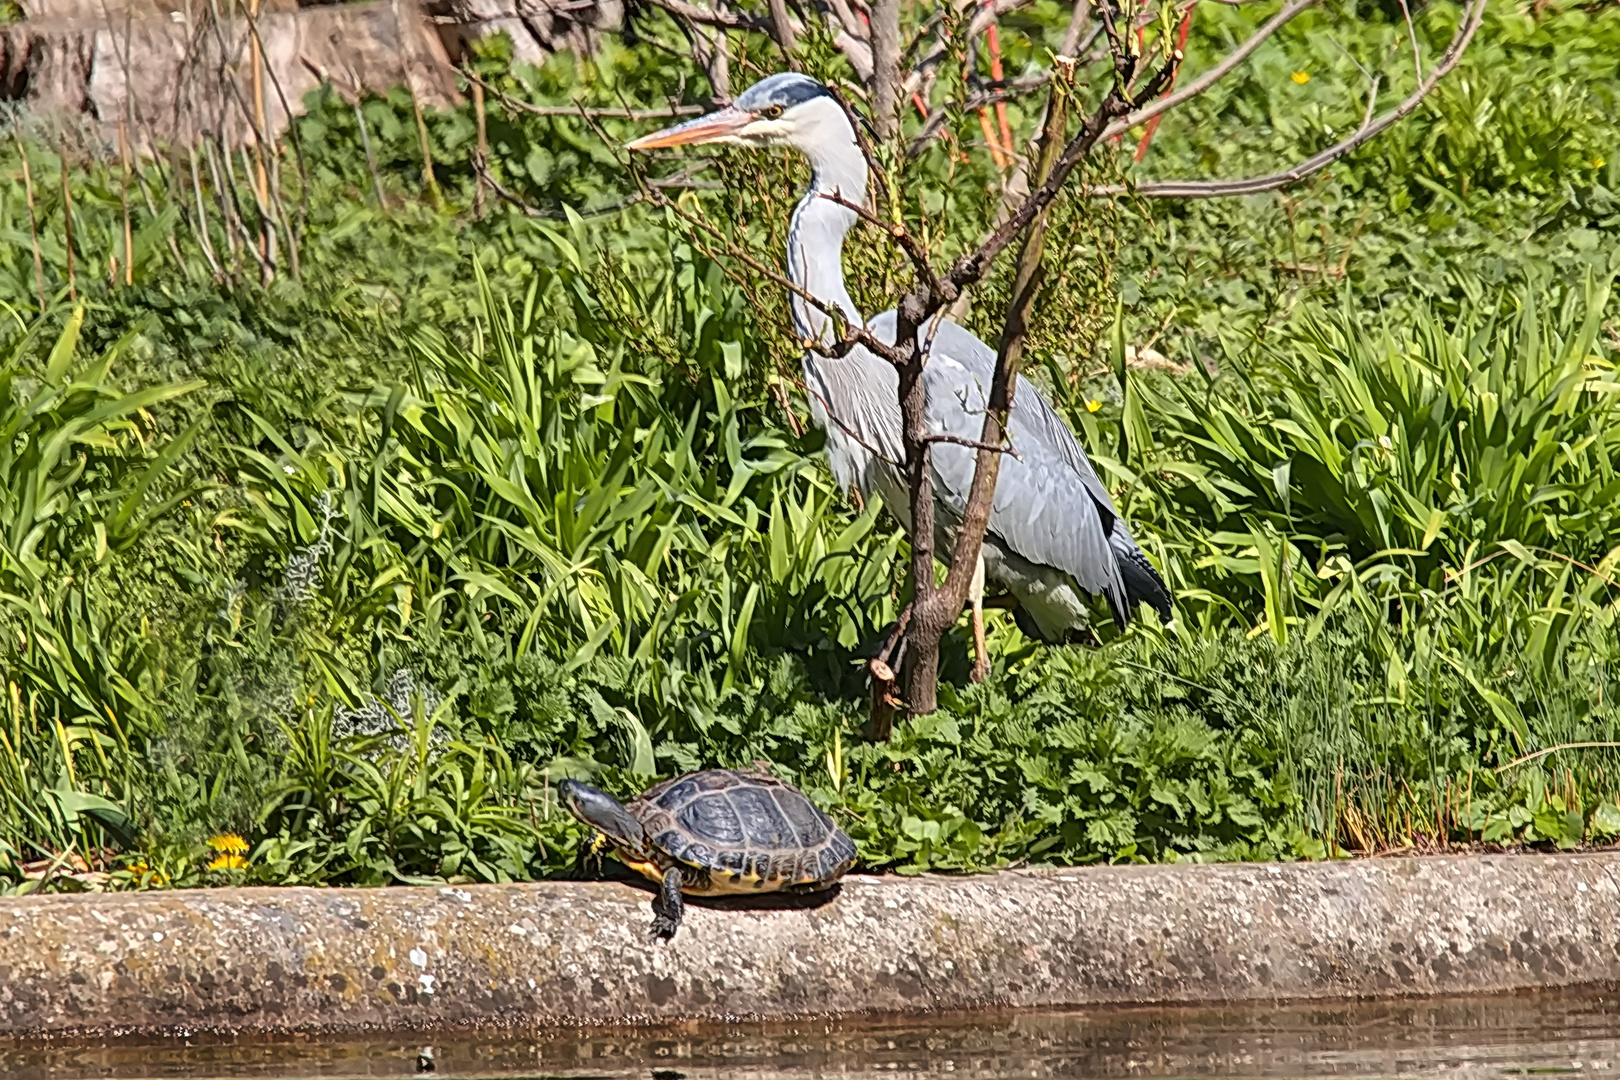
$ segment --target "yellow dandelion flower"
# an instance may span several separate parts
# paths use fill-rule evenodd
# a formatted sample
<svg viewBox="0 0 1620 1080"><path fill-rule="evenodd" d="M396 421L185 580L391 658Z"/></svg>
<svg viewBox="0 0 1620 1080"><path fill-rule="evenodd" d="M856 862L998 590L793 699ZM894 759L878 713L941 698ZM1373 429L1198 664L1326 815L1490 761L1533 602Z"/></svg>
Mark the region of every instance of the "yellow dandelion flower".
<svg viewBox="0 0 1620 1080"><path fill-rule="evenodd" d="M143 860L127 866L127 872L138 881L150 875L151 883L156 884L164 884L168 881L163 873L153 870L147 862Z"/></svg>
<svg viewBox="0 0 1620 1080"><path fill-rule="evenodd" d="M206 842L208 847L223 854L238 855L244 855L248 849L247 842L239 835L232 833L223 833L210 837Z"/></svg>
<svg viewBox="0 0 1620 1080"><path fill-rule="evenodd" d="M208 869L212 871L225 870L239 870L247 868L249 862L240 854L225 853L220 855L208 864Z"/></svg>
<svg viewBox="0 0 1620 1080"><path fill-rule="evenodd" d="M1602 168L1606 163L1605 159L1601 157L1596 157L1590 161L1591 166L1595 169Z"/></svg>
<svg viewBox="0 0 1620 1080"><path fill-rule="evenodd" d="M1097 413L1102 407L1102 401L1095 399L1088 399L1086 402L1086 408L1089 413Z"/></svg>
<svg viewBox="0 0 1620 1080"><path fill-rule="evenodd" d="M1299 85L1303 85L1309 82L1312 76L1307 72L1302 70L1293 72L1291 76L1293 82Z"/></svg>

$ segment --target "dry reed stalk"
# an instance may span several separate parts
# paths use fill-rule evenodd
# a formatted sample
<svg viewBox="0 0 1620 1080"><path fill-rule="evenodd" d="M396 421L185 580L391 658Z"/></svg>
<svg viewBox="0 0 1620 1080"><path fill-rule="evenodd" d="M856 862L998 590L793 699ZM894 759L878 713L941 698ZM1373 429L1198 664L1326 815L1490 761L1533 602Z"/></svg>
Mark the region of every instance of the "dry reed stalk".
<svg viewBox="0 0 1620 1080"><path fill-rule="evenodd" d="M189 170L197 214L197 234L200 247L217 282L224 279L225 275L213 249L210 233L211 226L201 188L196 146L192 145L188 151Z"/></svg>
<svg viewBox="0 0 1620 1080"><path fill-rule="evenodd" d="M353 107L376 198L380 209L386 213L387 207L372 145L361 105L362 91L359 79L351 69L350 75L354 90L354 98Z"/></svg>
<svg viewBox="0 0 1620 1080"><path fill-rule="evenodd" d="M231 257L233 277L240 274L241 266L240 255L237 243L237 232L234 211L234 199L228 199L221 175L213 150L212 140L205 133L202 143L209 167L215 194L220 203L225 224L225 231L228 253Z"/></svg>
<svg viewBox="0 0 1620 1080"><path fill-rule="evenodd" d="M20 157L25 185L25 195L30 221L33 260L40 310L43 315L47 307L41 251L39 237L36 208L29 161L20 131L15 136Z"/></svg>
<svg viewBox="0 0 1620 1080"><path fill-rule="evenodd" d="M301 279L301 267L296 234L281 196L280 152L270 158L271 173L270 196L277 223L281 227L287 251L288 268L295 280Z"/></svg>
<svg viewBox="0 0 1620 1080"><path fill-rule="evenodd" d="M417 130L425 185L432 203L436 207L441 206L441 198L433 169L433 161L428 133L420 101L408 71L404 68L402 60L402 74L410 97Z"/></svg>
<svg viewBox="0 0 1620 1080"><path fill-rule="evenodd" d="M124 284L130 287L133 283L133 241L132 222L129 204L129 194L131 167L128 134L128 130L124 117L120 116L119 123L119 144L122 174L120 193L120 204L122 213L124 264Z"/></svg>
<svg viewBox="0 0 1620 1080"><path fill-rule="evenodd" d="M484 173L487 167L488 151L484 88L480 81L474 80L472 84L477 132L477 167L475 171L475 200L474 205L476 218L481 220L484 212Z"/></svg>
<svg viewBox="0 0 1620 1080"><path fill-rule="evenodd" d="M66 146L65 135L59 144L60 177L63 196L63 206L65 230L66 265L70 300L76 301L76 286L74 252L72 195Z"/></svg>
<svg viewBox="0 0 1620 1080"><path fill-rule="evenodd" d="M309 183L293 111L273 64L266 64L264 69L276 94L286 120L287 141L291 146L300 185L297 217L288 214L282 197L279 167L282 151L280 141L272 143L270 194L286 237L289 269L295 279L301 278L300 244L303 222L307 220ZM256 21L252 21L250 25L256 39L260 40Z"/></svg>
<svg viewBox="0 0 1620 1080"><path fill-rule="evenodd" d="M266 121L264 103L263 66L263 51L257 28L257 16L261 0L248 0L247 15L249 26L251 117L254 129L253 195L261 210L259 245L260 262L267 277L273 274L275 240L272 234L273 228L263 209L267 204L269 182L265 159L265 141Z"/></svg>
<svg viewBox="0 0 1620 1080"><path fill-rule="evenodd" d="M274 280L277 255L277 238L274 216L266 199L255 185L249 184L249 190L253 197L259 225L260 245L257 251L261 265L261 284L267 286ZM250 156L247 147L242 147L241 153L244 176L248 176L256 158L261 165L264 157L260 152Z"/></svg>
<svg viewBox="0 0 1620 1080"><path fill-rule="evenodd" d="M1470 766L1467 779L1468 786L1465 798L1466 827L1469 835L1470 842L1472 842L1474 832L1471 809L1473 782L1473 767Z"/></svg>
<svg viewBox="0 0 1620 1080"><path fill-rule="evenodd" d="M256 193L262 203L268 200L268 177L263 157L263 142L267 128L264 103L263 66L263 51L257 28L257 17L261 0L248 0L248 16L250 27L250 51L252 104L256 146L258 150L256 176Z"/></svg>

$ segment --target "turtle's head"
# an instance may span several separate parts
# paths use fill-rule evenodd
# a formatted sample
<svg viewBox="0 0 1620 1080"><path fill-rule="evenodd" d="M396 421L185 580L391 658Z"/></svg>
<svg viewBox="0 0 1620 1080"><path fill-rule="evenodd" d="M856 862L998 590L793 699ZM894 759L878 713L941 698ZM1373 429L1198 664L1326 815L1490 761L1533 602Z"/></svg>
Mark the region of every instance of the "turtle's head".
<svg viewBox="0 0 1620 1080"><path fill-rule="evenodd" d="M563 803L576 818L600 832L622 849L638 856L645 855L648 846L644 828L622 804L611 796L587 784L566 778L558 783L558 790Z"/></svg>
<svg viewBox="0 0 1620 1080"><path fill-rule="evenodd" d="M826 86L807 76L791 71L767 77L737 96L731 105L699 118L663 130L629 143L627 149L636 150L719 143L757 147L781 145L793 146L815 159L829 147L854 146L854 135L845 112Z"/></svg>

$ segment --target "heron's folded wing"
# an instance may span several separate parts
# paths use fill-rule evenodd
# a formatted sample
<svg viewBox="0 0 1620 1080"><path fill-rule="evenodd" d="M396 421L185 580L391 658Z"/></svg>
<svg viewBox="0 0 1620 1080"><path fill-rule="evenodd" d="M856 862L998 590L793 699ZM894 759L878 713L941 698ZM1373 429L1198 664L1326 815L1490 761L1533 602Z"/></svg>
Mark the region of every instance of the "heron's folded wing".
<svg viewBox="0 0 1620 1080"><path fill-rule="evenodd" d="M1104 595L1116 612L1126 608L1126 589L1107 535L1110 525L1081 476L1040 439L1027 439L1020 446L1015 426L1013 438L1019 454L1003 456L987 528L1004 546L1030 562L1068 573L1085 592ZM928 384L928 421L931 430L974 440L980 438L985 396L975 388L974 374L936 346L924 373ZM976 450L956 443L937 443L932 450L933 474L940 498L959 514L965 509L974 471Z"/></svg>
<svg viewBox="0 0 1620 1080"><path fill-rule="evenodd" d="M1020 375L1010 425L1015 444L1022 454L1024 445L1037 441L1051 452L1046 456L1066 463L1079 478L1092 498L1102 510L1106 527L1119 516L1106 487L1067 424L1030 380ZM970 373L981 394L987 396L994 374L996 355L993 349L959 324L946 320L940 324L934 336L933 353L951 357ZM874 332L888 340L893 340L895 314L891 311L878 316L871 323ZM926 339L926 329L920 329L919 340Z"/></svg>

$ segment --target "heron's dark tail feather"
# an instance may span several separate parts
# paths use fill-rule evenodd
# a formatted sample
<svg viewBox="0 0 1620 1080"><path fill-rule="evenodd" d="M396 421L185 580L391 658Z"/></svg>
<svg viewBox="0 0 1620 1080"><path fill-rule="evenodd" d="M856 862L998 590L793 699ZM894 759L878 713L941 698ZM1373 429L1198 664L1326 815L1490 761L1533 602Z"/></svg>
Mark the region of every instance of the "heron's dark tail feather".
<svg viewBox="0 0 1620 1080"><path fill-rule="evenodd" d="M1123 620L1117 607L1114 612L1116 620L1123 628L1139 604L1146 603L1159 615L1162 622L1168 624L1173 618L1171 597L1167 586L1159 573L1124 529L1117 524L1109 539L1125 589L1127 604Z"/></svg>

